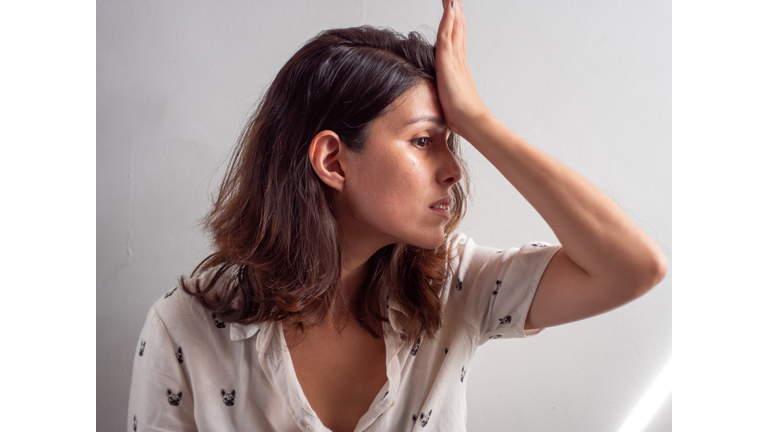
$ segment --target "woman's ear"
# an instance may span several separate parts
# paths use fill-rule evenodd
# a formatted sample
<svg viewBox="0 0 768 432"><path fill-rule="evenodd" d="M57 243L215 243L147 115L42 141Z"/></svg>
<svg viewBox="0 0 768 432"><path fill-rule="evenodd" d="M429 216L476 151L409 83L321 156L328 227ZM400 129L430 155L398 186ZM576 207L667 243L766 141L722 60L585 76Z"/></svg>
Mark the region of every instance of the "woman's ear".
<svg viewBox="0 0 768 432"><path fill-rule="evenodd" d="M345 175L340 162L341 153L345 150L344 145L341 139L335 132L328 130L323 130L314 137L309 148L309 155L310 162L319 178L327 185L339 192L343 190L345 179Z"/></svg>

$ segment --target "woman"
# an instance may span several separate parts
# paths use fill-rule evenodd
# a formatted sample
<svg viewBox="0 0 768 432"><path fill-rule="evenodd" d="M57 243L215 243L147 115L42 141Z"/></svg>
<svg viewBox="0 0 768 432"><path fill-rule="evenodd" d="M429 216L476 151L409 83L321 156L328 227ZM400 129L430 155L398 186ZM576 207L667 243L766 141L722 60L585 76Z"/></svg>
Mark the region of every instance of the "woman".
<svg viewBox="0 0 768 432"><path fill-rule="evenodd" d="M413 33L406 38L392 32L364 27L323 32L300 49L280 71L243 134L207 223L217 252L153 306L138 343L129 408L129 430L327 430L340 431L461 430L466 427L465 378L477 346L491 339L528 336L549 327L579 320L614 309L646 293L665 276L666 262L658 247L592 184L518 137L491 114L476 92L465 58L466 35L461 1L445 2L435 48ZM537 243L503 251L482 247L454 231L463 215L465 195L456 134L464 138L486 157L544 218L563 245L559 248Z"/></svg>

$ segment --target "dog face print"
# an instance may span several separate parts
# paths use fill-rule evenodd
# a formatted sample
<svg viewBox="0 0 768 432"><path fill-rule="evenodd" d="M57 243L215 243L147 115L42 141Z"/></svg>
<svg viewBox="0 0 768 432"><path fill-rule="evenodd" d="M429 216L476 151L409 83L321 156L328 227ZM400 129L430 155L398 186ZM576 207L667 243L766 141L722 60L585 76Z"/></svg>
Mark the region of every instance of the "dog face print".
<svg viewBox="0 0 768 432"><path fill-rule="evenodd" d="M462 289L462 282L461 278L458 278L456 290L461 291Z"/></svg>
<svg viewBox="0 0 768 432"><path fill-rule="evenodd" d="M182 364L183 362L183 354L182 349L180 346L175 354L179 364Z"/></svg>
<svg viewBox="0 0 768 432"><path fill-rule="evenodd" d="M490 340L498 339L502 337L502 335L498 334L497 335L493 335L489 337L489 341Z"/></svg>
<svg viewBox="0 0 768 432"><path fill-rule="evenodd" d="M420 347L421 339L419 339L415 344L411 351L411 355L414 356L416 356Z"/></svg>
<svg viewBox="0 0 768 432"><path fill-rule="evenodd" d="M412 417L412 421L415 423L418 418L416 414L413 414Z"/></svg>
<svg viewBox="0 0 768 432"><path fill-rule="evenodd" d="M174 394L172 390L168 388L166 393L168 400L169 404L173 406L178 406L182 397L182 392L180 391L176 394Z"/></svg>
<svg viewBox="0 0 768 432"><path fill-rule="evenodd" d="M139 356L143 356L144 351L145 347L146 341L142 340L140 345Z"/></svg>
<svg viewBox="0 0 768 432"><path fill-rule="evenodd" d="M226 327L226 323L222 321L217 318L215 313L212 313L212 317L215 324L217 328L222 329Z"/></svg>
<svg viewBox="0 0 768 432"><path fill-rule="evenodd" d="M497 295L499 291L502 281L498 280L496 282L496 286L494 292L493 290L493 295Z"/></svg>
<svg viewBox="0 0 768 432"><path fill-rule="evenodd" d="M545 248L543 247L548 247L549 245L541 243L534 243L530 246Z"/></svg>
<svg viewBox="0 0 768 432"><path fill-rule="evenodd" d="M137 419L135 415L133 417L133 431L136 432L137 430Z"/></svg>
<svg viewBox="0 0 768 432"><path fill-rule="evenodd" d="M178 288L179 287L174 287L173 289L165 294L164 297L166 299L172 295Z"/></svg>
<svg viewBox="0 0 768 432"><path fill-rule="evenodd" d="M465 374L466 372L464 367L462 367L460 378L460 382L464 383L463 382L463 378L464 380Z"/></svg>
<svg viewBox="0 0 768 432"><path fill-rule="evenodd" d="M229 406L233 406L234 404L235 394L235 390L233 389L229 394L223 389L222 388L220 392L222 397L224 405Z"/></svg>
<svg viewBox="0 0 768 432"><path fill-rule="evenodd" d="M504 324L508 324L511 323L511 316L507 315L509 316L507 316L503 318L499 318L500 324L500 326Z"/></svg>
<svg viewBox="0 0 768 432"><path fill-rule="evenodd" d="M430 418L432 410L430 410L428 414L425 415L423 412L420 414L420 418L421 426L424 427L426 426Z"/></svg>

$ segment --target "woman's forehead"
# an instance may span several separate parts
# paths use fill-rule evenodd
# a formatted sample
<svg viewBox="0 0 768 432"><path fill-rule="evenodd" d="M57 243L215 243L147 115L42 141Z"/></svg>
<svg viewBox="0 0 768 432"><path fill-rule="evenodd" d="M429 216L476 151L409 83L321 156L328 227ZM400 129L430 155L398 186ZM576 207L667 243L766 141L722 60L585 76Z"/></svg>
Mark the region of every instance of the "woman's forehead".
<svg viewBox="0 0 768 432"><path fill-rule="evenodd" d="M427 122L433 123L440 128L445 127L445 122L437 94L433 86L428 84L420 84L413 87L401 96L392 104L392 108L383 116L379 118L390 127L400 129L416 124Z"/></svg>

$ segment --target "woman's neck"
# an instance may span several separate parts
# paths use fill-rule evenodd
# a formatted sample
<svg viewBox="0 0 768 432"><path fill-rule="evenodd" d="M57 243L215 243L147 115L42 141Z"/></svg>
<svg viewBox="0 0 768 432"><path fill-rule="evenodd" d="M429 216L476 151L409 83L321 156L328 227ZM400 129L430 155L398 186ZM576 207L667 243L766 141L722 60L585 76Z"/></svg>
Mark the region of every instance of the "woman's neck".
<svg viewBox="0 0 768 432"><path fill-rule="evenodd" d="M350 310L353 308L355 300L361 288L365 281L368 270L370 256L364 257L347 254L342 253L341 284L344 291L344 297Z"/></svg>

